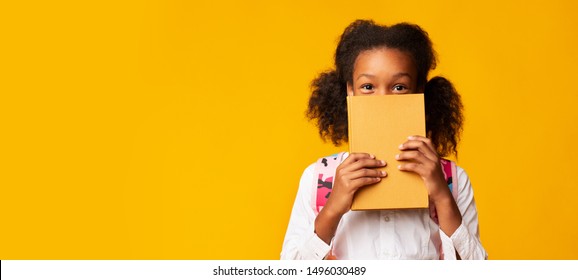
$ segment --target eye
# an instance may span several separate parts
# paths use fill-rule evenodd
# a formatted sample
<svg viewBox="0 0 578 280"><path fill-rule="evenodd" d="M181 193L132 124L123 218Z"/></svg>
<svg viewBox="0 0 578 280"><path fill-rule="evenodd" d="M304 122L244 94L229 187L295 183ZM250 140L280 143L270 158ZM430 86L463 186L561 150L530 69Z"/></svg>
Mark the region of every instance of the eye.
<svg viewBox="0 0 578 280"><path fill-rule="evenodd" d="M373 90L373 85L369 84L365 84L361 86L362 89L369 90Z"/></svg>
<svg viewBox="0 0 578 280"><path fill-rule="evenodd" d="M408 92L408 87L404 86L406 85L401 84L397 84L393 86L392 91L396 93L404 93Z"/></svg>
<svg viewBox="0 0 578 280"><path fill-rule="evenodd" d="M360 85L362 86L360 87L363 92L370 92L374 90L374 86L371 84L362 84L364 85Z"/></svg>

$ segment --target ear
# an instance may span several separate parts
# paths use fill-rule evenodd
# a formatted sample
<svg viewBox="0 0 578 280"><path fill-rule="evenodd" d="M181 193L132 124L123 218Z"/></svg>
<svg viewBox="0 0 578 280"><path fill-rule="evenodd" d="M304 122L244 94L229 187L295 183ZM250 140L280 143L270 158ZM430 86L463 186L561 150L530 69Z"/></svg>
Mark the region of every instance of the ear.
<svg viewBox="0 0 578 280"><path fill-rule="evenodd" d="M347 95L350 96L354 96L354 93L352 85L348 82L347 83Z"/></svg>

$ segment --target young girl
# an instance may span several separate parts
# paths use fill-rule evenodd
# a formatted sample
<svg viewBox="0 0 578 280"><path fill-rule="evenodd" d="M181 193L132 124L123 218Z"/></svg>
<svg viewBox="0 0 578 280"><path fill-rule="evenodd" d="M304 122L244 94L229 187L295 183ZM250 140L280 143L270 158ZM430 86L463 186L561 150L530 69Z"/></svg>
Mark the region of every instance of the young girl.
<svg viewBox="0 0 578 280"><path fill-rule="evenodd" d="M323 73L312 82L313 93L309 101L308 116L316 120L322 137L331 139L336 145L347 141L348 129L346 96L424 93L426 112L426 136L413 135L404 143L400 143L397 162L385 162L367 153L345 154L344 158L335 171L330 194L323 208L317 214L315 207L317 181L314 163L305 170L302 176L286 234L281 255L283 259L486 259L487 255L479 240L477 213L471 185L467 175L463 169L456 167L457 175L457 202L453 197L444 176L440 162L441 156L458 153L456 149L462 125L462 106L459 95L449 81L441 77L435 77L428 81L428 71L436 67L436 58L429 36L419 26L403 23L388 27L375 24L373 21L357 20L347 27L341 37L335 53L335 70ZM403 171L416 173L423 179L430 198L430 209L350 211L353 197L358 189L387 179L387 174L376 169L387 165L395 166Z"/></svg>

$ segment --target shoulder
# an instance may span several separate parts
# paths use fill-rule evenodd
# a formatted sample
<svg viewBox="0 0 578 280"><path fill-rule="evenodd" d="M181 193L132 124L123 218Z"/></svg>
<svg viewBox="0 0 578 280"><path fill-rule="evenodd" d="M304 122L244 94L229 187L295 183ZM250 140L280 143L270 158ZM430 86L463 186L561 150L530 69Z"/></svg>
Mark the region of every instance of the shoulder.
<svg viewBox="0 0 578 280"><path fill-rule="evenodd" d="M350 154L347 152L342 152L334 154L318 158L316 161L307 166L303 172L302 178L303 177L311 176L315 173L322 172L326 170L336 169L336 167Z"/></svg>
<svg viewBox="0 0 578 280"><path fill-rule="evenodd" d="M464 189L462 188L467 187L471 188L471 185L469 177L466 171L461 167L456 164L456 173L458 181L458 185L460 189Z"/></svg>
<svg viewBox="0 0 578 280"><path fill-rule="evenodd" d="M458 199L457 203L462 213L467 210L466 209L474 200L474 193L472 185L469 177L467 173L462 167L456 166L457 179L458 195Z"/></svg>
<svg viewBox="0 0 578 280"><path fill-rule="evenodd" d="M328 176L333 176L337 167L350 154L346 152L341 152L331 155L321 157L306 167L302 174L300 183L303 187L309 184L315 184L318 174L321 174L324 178Z"/></svg>
<svg viewBox="0 0 578 280"><path fill-rule="evenodd" d="M316 162L313 163L306 167L302 174L301 179L301 181L308 178L313 178L315 170Z"/></svg>
<svg viewBox="0 0 578 280"><path fill-rule="evenodd" d="M316 163L320 165L318 166L320 169L324 169L328 168L330 169L334 169L344 160L348 157L349 153L347 152L340 152L338 153L337 153L319 158L316 162Z"/></svg>

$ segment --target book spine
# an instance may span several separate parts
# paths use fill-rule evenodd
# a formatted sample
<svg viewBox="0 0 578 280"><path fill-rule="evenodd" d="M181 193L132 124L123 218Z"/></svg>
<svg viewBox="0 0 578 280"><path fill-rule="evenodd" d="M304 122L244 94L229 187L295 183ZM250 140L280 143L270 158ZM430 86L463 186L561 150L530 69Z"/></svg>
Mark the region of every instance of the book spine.
<svg viewBox="0 0 578 280"><path fill-rule="evenodd" d="M348 123L348 133L349 153L351 154L353 150L354 152L353 146L352 137L352 128L351 123L352 123L351 119L353 115L352 114L352 100L351 96L347 96L347 100L346 98L347 103ZM356 200L354 199L350 208L352 210L358 210L356 204Z"/></svg>
<svg viewBox="0 0 578 280"><path fill-rule="evenodd" d="M349 150L350 155L354 150L353 148L352 135L352 129L351 125L352 121L351 122L352 112L352 106L351 104L352 100L351 96L347 96L347 104L348 122L348 134Z"/></svg>

